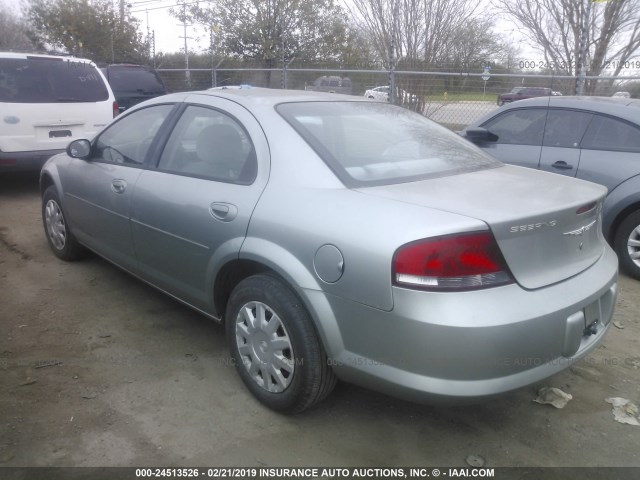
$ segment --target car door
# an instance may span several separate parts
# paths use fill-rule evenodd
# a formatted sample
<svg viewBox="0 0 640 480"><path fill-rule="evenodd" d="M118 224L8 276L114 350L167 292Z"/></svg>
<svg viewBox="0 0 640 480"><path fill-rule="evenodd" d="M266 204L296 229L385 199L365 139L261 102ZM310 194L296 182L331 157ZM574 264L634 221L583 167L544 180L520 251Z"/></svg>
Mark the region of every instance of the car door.
<svg viewBox="0 0 640 480"><path fill-rule="evenodd" d="M547 117L540 160L540 169L569 176L576 176L581 156L580 143L593 116L590 112L563 109L549 109Z"/></svg>
<svg viewBox="0 0 640 480"><path fill-rule="evenodd" d="M142 276L161 288L200 309L213 313L213 279L219 267L228 260L236 258L245 237L251 215L260 195L266 184L269 171L269 156L266 138L254 117L242 107L231 101L210 97L202 101L208 104L188 104L172 131L155 168L142 172L138 181L133 203L132 226L135 251L139 260Z"/></svg>
<svg viewBox="0 0 640 480"><path fill-rule="evenodd" d="M582 142L581 157L577 177L586 180L598 183L608 187L609 192L613 191L619 184L632 177L640 175L640 126L634 124L618 118L595 114Z"/></svg>
<svg viewBox="0 0 640 480"><path fill-rule="evenodd" d="M494 142L484 142L477 145L499 160L506 163L533 168L538 168L541 154L544 129L547 112L546 108L517 108L508 110L485 122L481 126L498 136L498 140Z"/></svg>
<svg viewBox="0 0 640 480"><path fill-rule="evenodd" d="M81 242L102 255L127 269L135 270L136 263L131 236L131 228L129 222L131 197L137 181L142 172L148 150L160 128L174 106L165 104L148 107L123 117L111 125L98 136L93 143L91 156L88 160L72 159L64 172L64 202L74 233Z"/></svg>

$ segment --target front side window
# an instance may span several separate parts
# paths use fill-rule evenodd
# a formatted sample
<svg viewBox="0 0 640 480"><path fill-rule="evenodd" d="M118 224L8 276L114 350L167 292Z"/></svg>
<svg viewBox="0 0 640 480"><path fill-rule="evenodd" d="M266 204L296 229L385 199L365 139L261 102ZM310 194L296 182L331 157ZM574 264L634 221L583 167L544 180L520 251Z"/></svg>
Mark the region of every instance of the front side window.
<svg viewBox="0 0 640 480"><path fill-rule="evenodd" d="M545 146L569 148L578 148L581 140L592 117L591 113L568 110L561 110L551 109L548 114L545 129L543 144Z"/></svg>
<svg viewBox="0 0 640 480"><path fill-rule="evenodd" d="M485 128L499 137L496 143L501 144L510 144L540 146L542 142L547 111L542 108L533 108L529 109L521 109L511 110L492 119L482 125Z"/></svg>
<svg viewBox="0 0 640 480"><path fill-rule="evenodd" d="M583 148L589 149L634 152L640 152L640 128L623 121L614 118L596 115L587 132L583 144Z"/></svg>
<svg viewBox="0 0 640 480"><path fill-rule="evenodd" d="M499 162L490 157L454 133L415 113L399 107L377 102L314 102L286 103L278 106L277 110L309 144L347 186L362 186L408 182L439 176L500 166Z"/></svg>
<svg viewBox="0 0 640 480"><path fill-rule="evenodd" d="M257 173L257 161L253 145L246 131L235 119L217 110L195 106L189 106L180 118L169 139L158 164L158 170L232 183L249 184L254 181Z"/></svg>
<svg viewBox="0 0 640 480"><path fill-rule="evenodd" d="M108 100L109 94L105 84L95 65L70 59L54 58L33 56L24 58L0 58L0 101L14 103L57 103L80 102L96 102Z"/></svg>
<svg viewBox="0 0 640 480"><path fill-rule="evenodd" d="M148 151L158 131L172 109L174 105L157 105L136 111L124 117L113 124L99 136L94 145L93 160L111 163L125 164L131 166L139 166L143 164Z"/></svg>

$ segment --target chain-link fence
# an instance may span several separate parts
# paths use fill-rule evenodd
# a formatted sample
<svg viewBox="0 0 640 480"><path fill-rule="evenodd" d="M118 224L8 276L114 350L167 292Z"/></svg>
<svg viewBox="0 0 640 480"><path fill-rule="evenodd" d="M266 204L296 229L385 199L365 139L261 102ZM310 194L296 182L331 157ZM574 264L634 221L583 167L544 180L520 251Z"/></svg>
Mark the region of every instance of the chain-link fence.
<svg viewBox="0 0 640 480"><path fill-rule="evenodd" d="M460 129L486 114L502 103L518 97L517 93L509 97L509 91L520 92L520 99L525 95L573 95L576 88L576 77L568 76L510 73L491 74L483 73L424 72L375 70L336 70L304 68L269 69L255 68L221 68L217 69L158 69L169 91L203 90L207 88L246 84L261 87L324 91L360 96L366 96L382 101L390 101L416 111L454 130ZM640 76L619 77L586 77L587 86L585 90L599 96L611 96L616 92L624 89L625 83L640 80ZM391 84L395 85L394 89L387 88Z"/></svg>

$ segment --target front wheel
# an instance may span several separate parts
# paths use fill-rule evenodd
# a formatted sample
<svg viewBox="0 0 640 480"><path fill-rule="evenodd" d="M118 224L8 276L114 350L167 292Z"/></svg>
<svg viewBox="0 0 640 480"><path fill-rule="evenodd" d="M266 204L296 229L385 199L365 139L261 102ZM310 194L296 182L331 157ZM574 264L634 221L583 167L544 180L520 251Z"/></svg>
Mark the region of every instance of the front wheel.
<svg viewBox="0 0 640 480"><path fill-rule="evenodd" d="M616 232L614 240L614 248L619 258L620 264L623 270L632 277L640 280L640 211L636 211L625 218L619 226Z"/></svg>
<svg viewBox="0 0 640 480"><path fill-rule="evenodd" d="M231 294L226 311L226 332L232 358L240 376L247 387L263 404L277 411L293 413L300 412L322 400L331 392L336 382L336 377L328 364L326 355L308 313L298 298L282 281L268 274L260 274L248 278L239 283Z"/></svg>
<svg viewBox="0 0 640 480"><path fill-rule="evenodd" d="M81 257L82 248L70 231L58 194L54 186L50 186L45 191L42 198L42 215L43 223L47 240L54 254L59 258L63 260L70 261L75 260Z"/></svg>

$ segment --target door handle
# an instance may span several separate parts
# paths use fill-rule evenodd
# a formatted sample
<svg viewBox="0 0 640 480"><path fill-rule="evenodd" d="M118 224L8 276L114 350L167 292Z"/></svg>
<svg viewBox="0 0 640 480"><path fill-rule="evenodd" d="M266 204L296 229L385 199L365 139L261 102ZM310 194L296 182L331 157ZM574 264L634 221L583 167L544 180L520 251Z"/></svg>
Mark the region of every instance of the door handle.
<svg viewBox="0 0 640 480"><path fill-rule="evenodd" d="M557 161L551 165L554 168L562 170L569 170L573 169L573 166L571 164L567 164L567 162L563 161Z"/></svg>
<svg viewBox="0 0 640 480"><path fill-rule="evenodd" d="M119 179L114 179L112 182L111 187L112 191L118 194L122 194L126 190L127 184L125 180Z"/></svg>
<svg viewBox="0 0 640 480"><path fill-rule="evenodd" d="M229 222L236 218L238 210L236 206L232 204L224 202L212 202L209 209L211 215L218 220L225 222Z"/></svg>

